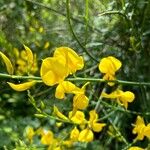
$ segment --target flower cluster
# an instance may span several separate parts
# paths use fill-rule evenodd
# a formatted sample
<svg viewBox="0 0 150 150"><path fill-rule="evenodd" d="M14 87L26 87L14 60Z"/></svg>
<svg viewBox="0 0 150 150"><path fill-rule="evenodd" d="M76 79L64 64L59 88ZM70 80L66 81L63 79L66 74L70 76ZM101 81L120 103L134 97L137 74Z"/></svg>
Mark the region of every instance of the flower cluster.
<svg viewBox="0 0 150 150"><path fill-rule="evenodd" d="M25 50L22 50L20 53L19 50L16 48L14 48L14 52L16 61L16 74L20 75L29 74L33 74L37 72L38 71L38 67L37 62L36 54L33 54L30 48L24 45Z"/></svg>
<svg viewBox="0 0 150 150"><path fill-rule="evenodd" d="M136 122L133 129L133 134L137 134L137 135L136 139L138 140L142 140L145 138L143 137L147 137L150 138L150 124L149 122L146 126L144 120L142 117L138 116L137 117Z"/></svg>
<svg viewBox="0 0 150 150"><path fill-rule="evenodd" d="M76 86L75 84L67 80L68 76L76 73L76 71L83 69L84 65L83 57L78 55L75 51L68 47L60 47L56 48L52 57L48 57L42 60L40 71L41 80L45 85L50 86L56 86L55 95L56 98L61 100L66 98L66 94L73 94L72 101L72 107L70 111L64 114L60 111L58 107L54 105L52 111L51 117L57 119L56 126L60 127L64 123L68 123L72 125L72 127L64 140L58 137L51 130L39 129L35 131L31 126L26 129L26 136L31 144L35 135L40 136L41 144L48 146L48 150L62 150L66 146L73 146L74 143L79 142L90 142L94 140L94 132L101 132L106 125L105 123L100 123L98 117L98 113L95 106L95 109L88 109L89 113L89 117L86 117L85 109L89 106L89 99L86 95L86 86L91 82L87 82L81 87ZM100 72L104 74L103 78L105 82L107 82L109 86L114 86L116 79L116 72L121 68L122 64L118 59L112 56L107 56L109 57L102 58L98 65ZM18 59L17 61L18 67L18 71L22 74L26 73L29 75L37 71L37 62L36 57L28 47L24 46L25 50L19 54L16 50ZM117 89L108 94L104 89L100 96L105 99L109 99L116 100L119 105L124 106L126 110L128 107L128 103L132 103L135 98L135 94L130 91L123 91L121 88L117 87ZM133 134L137 134L136 140L142 140L146 137L150 138L150 123L145 125L143 117L138 116L133 130ZM11 88L17 91L23 91L27 90L36 84L38 81L34 80L30 80L24 83L15 84L10 82L7 82ZM14 68L9 59L0 51L0 55L3 60L7 70L10 75L14 75ZM42 111L36 106L36 102L33 103L34 106L42 117ZM138 147L134 146L129 148L129 150L141 150L143 149ZM45 112L43 114L48 116Z"/></svg>
<svg viewBox="0 0 150 150"><path fill-rule="evenodd" d="M105 58L104 58L100 61L99 66L99 70L103 73L105 73L104 77L102 78L109 81L109 80L111 81L107 83L109 84L107 85L112 86L116 83L112 82L110 82L116 79L115 76L116 71L118 71L122 65L122 64L119 60L112 56L110 56ZM128 105L128 101L130 104L135 98L134 93L133 93L129 91L125 91L125 92L121 90L119 88L112 92L113 93L108 94L105 92L103 92L101 96L104 98L115 99L117 100L118 104L123 105L127 110Z"/></svg>

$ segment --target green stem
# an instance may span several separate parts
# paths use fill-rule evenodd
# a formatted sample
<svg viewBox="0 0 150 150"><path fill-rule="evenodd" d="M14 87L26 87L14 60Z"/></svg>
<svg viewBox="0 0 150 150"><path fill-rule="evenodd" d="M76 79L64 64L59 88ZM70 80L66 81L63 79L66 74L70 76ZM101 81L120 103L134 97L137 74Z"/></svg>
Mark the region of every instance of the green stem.
<svg viewBox="0 0 150 150"><path fill-rule="evenodd" d="M31 3L35 5L46 9L52 12L54 12L54 13L62 16L65 17L67 16L66 13L64 13L60 11L54 9L49 6L45 5L42 3L41 3L34 1L30 0L26 0L26 1ZM99 29L92 26L88 24L88 28L89 26L90 30L95 31L99 33L101 33L101 31ZM71 20L78 23L83 24L85 23L80 20L76 18L72 17L70 17Z"/></svg>
<svg viewBox="0 0 150 150"><path fill-rule="evenodd" d="M94 60L94 61L99 62L96 58L93 57L81 43L77 36L76 35L73 29L71 24L71 20L69 19L71 19L70 14L70 7L69 9L70 0L66 0L66 7L67 15L66 13L67 16L68 24L71 32L74 38L83 50L88 56Z"/></svg>
<svg viewBox="0 0 150 150"><path fill-rule="evenodd" d="M117 84L128 85L134 85L139 86L143 85L146 86L150 86L150 82L136 82L132 81L116 80L107 80L96 78L85 78L77 77L75 78L68 78L65 80L71 81L75 81L82 82L80 81L87 82L102 82L104 83L113 82ZM40 82L42 82L42 81L41 77L33 76L24 76L12 75L1 73L0 74L0 78L13 79L25 80L26 79L36 80Z"/></svg>
<svg viewBox="0 0 150 150"><path fill-rule="evenodd" d="M98 100L95 107L95 110L98 114L100 110L100 104L102 100L102 93L106 91L106 88L104 87Z"/></svg>

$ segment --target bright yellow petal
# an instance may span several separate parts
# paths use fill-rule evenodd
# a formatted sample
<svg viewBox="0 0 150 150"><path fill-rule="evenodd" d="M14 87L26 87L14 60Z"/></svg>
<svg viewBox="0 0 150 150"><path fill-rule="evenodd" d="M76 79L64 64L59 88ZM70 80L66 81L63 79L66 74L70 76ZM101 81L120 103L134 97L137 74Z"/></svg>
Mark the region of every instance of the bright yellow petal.
<svg viewBox="0 0 150 150"><path fill-rule="evenodd" d="M144 131L144 135L149 138L150 138L150 123L145 127Z"/></svg>
<svg viewBox="0 0 150 150"><path fill-rule="evenodd" d="M12 75L14 73L14 69L11 62L8 57L1 52L0 51L0 56L1 56L6 66L6 70L7 68L8 73Z"/></svg>
<svg viewBox="0 0 150 150"><path fill-rule="evenodd" d="M72 112L73 111L69 112L69 119L76 124L81 124L85 123L86 119L85 121L85 116L83 112L81 111L76 111L75 115L74 113L73 115Z"/></svg>
<svg viewBox="0 0 150 150"><path fill-rule="evenodd" d="M125 92L121 95L119 99L122 101L132 102L135 98L135 97L134 93L130 92L131 91L127 91Z"/></svg>
<svg viewBox="0 0 150 150"><path fill-rule="evenodd" d="M34 59L33 54L30 48L25 45L24 46L24 47L26 51L27 58L28 66L29 64L32 65L34 61Z"/></svg>
<svg viewBox="0 0 150 150"><path fill-rule="evenodd" d="M94 137L94 135L92 131L89 129L87 128L85 129L80 132L78 140L81 142L89 142L93 141Z"/></svg>
<svg viewBox="0 0 150 150"><path fill-rule="evenodd" d="M118 97L118 94L115 92L111 92L113 93L108 94L104 92L102 92L101 96L105 98L109 98L114 99Z"/></svg>
<svg viewBox="0 0 150 150"><path fill-rule="evenodd" d="M87 108L88 104L89 104L89 100L88 97L87 97L83 94L76 94L73 98L73 106L74 108L83 110L83 109Z"/></svg>
<svg viewBox="0 0 150 150"><path fill-rule="evenodd" d="M45 59L42 62L40 73L42 79L45 84L49 86L52 86L56 84L60 83L66 78L68 74L67 75L67 70L64 65L59 61L62 61L57 58L49 57Z"/></svg>
<svg viewBox="0 0 150 150"><path fill-rule="evenodd" d="M100 72L104 73L108 73L109 71L110 68L111 70L110 65L110 61L106 58L102 58L99 64L99 68Z"/></svg>
<svg viewBox="0 0 150 150"><path fill-rule="evenodd" d="M59 47L58 49L57 47L54 53L54 57L57 57L61 59L65 64L65 65L68 69L68 73L70 74L74 73L78 70L81 70L84 66L84 62L82 57L77 55L77 53L75 51L68 47Z"/></svg>
<svg viewBox="0 0 150 150"><path fill-rule="evenodd" d="M51 131L45 131L43 135L42 134L41 143L45 145L49 145L52 144L54 138L53 137L53 132Z"/></svg>
<svg viewBox="0 0 150 150"><path fill-rule="evenodd" d="M115 71L119 70L122 65L121 61L112 56L109 56L108 59L110 59L113 65Z"/></svg>
<svg viewBox="0 0 150 150"><path fill-rule="evenodd" d="M127 150L143 150L145 149L135 146L131 147Z"/></svg>
<svg viewBox="0 0 150 150"><path fill-rule="evenodd" d="M78 131L77 127L73 127L75 128L71 131L70 135L70 139L74 141L77 141L79 136L79 129Z"/></svg>
<svg viewBox="0 0 150 150"><path fill-rule="evenodd" d="M91 110L89 113L90 117L89 121L91 124L95 121L97 121L98 117L98 115L95 110Z"/></svg>
<svg viewBox="0 0 150 150"><path fill-rule="evenodd" d="M80 93L80 88L79 88L72 83L68 81L63 81L57 86L55 94L55 97L59 99L63 99L65 95L65 93L70 93L75 94L73 93L78 93L78 90Z"/></svg>
<svg viewBox="0 0 150 150"><path fill-rule="evenodd" d="M57 116L57 117L61 119L69 121L67 120L69 120L66 116L62 114L56 106L54 106L54 110L53 114Z"/></svg>
<svg viewBox="0 0 150 150"><path fill-rule="evenodd" d="M144 120L141 116L137 116L136 125L144 125L145 126Z"/></svg>
<svg viewBox="0 0 150 150"><path fill-rule="evenodd" d="M19 84L15 84L13 83L7 82L11 88L17 91L24 91L29 89L36 84L36 81L31 81L27 82Z"/></svg>
<svg viewBox="0 0 150 150"><path fill-rule="evenodd" d="M107 125L104 123L93 123L92 128L93 131L96 132L100 132L103 128L103 127Z"/></svg>
<svg viewBox="0 0 150 150"><path fill-rule="evenodd" d="M121 65L122 65L120 61L114 57L113 56L109 56L109 57L102 58L99 64L99 68L100 72L104 73L108 73L112 75L115 75L115 72L120 69Z"/></svg>

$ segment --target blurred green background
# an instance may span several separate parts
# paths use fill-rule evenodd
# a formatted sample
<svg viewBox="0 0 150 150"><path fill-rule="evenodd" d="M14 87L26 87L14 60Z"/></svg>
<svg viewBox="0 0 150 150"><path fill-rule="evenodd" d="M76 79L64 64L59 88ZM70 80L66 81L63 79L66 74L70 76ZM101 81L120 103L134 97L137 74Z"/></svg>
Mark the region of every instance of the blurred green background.
<svg viewBox="0 0 150 150"><path fill-rule="evenodd" d="M91 59L84 50L84 48L95 58L99 61L103 57L111 55L116 57L121 60L123 65L120 72L118 75L118 79L141 82L143 81L150 82L150 0L85 0L70 0L70 16L71 24L75 34L79 41L74 37L70 29L69 22L67 18L66 4L66 0L38 0L34 1L26 0L0 0L0 50L8 56L17 70L16 48L20 53L23 49L23 44L24 44L31 48L37 57L38 68L40 68L41 60L52 55L55 48L61 46L67 46L72 48L79 54L83 56L85 60L85 66L83 70L78 72L76 75L82 77L94 77L101 78L102 76L98 70L97 67L98 62ZM24 135L24 130L26 126L33 126L34 128L43 127L55 130L53 131L58 132L54 125L54 120L36 118L34 115L36 111L28 100L27 93L25 92L18 93L10 89L6 83L8 79L0 78L1 85L0 88L0 149L15 149L16 142L20 146L19 140L26 142ZM62 103L54 97L54 93L55 89L52 87L48 87L42 84L37 84L31 91L32 95L35 99L39 108L42 100L47 107L43 110L51 114L51 109L54 104L62 108L63 111L67 110L71 108L71 102L67 99L65 103ZM131 104L129 104L128 110L140 112L142 113L147 123L150 122L150 117L144 113L149 112L150 104L150 87L142 86L126 86L123 87L124 90L130 90L134 92L136 96L136 100ZM119 150L124 146L114 132L114 136L109 136L107 132L108 128L102 133L96 135L96 141L87 145L77 145L75 149L102 149ZM131 113L125 113L117 110L111 117L115 124L120 130L129 142L131 142L135 136L132 133L132 125L135 121L136 115ZM95 83L88 86L87 94L92 102L96 101L96 96L98 97L103 86L103 84ZM0 73L7 73L3 62L0 62ZM144 147L148 144L148 140L144 139L145 140L137 144ZM67 132L68 126L62 128L63 132ZM103 107L108 112L112 111L111 108ZM39 76L39 70L33 74ZM77 83L78 86L84 83ZM15 80L15 82L20 82L19 80ZM104 116L103 112L100 116ZM14 80L10 80L9 81L14 82ZM22 75L26 75L24 72ZM92 93L93 90L95 94Z"/></svg>

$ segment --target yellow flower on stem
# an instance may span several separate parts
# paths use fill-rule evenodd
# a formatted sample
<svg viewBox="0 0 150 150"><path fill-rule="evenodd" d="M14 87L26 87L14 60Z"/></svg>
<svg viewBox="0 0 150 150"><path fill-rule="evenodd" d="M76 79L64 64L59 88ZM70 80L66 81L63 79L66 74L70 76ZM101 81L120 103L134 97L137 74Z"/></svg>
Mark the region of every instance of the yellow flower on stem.
<svg viewBox="0 0 150 150"><path fill-rule="evenodd" d="M73 93L74 94L80 92L80 88L79 88L75 85L72 83L68 81L63 81L57 86L55 94L55 97L59 99L63 99L65 97L65 93Z"/></svg>
<svg viewBox="0 0 150 150"><path fill-rule="evenodd" d="M88 128L87 128L83 130L82 130L79 135L78 140L78 141L83 142L89 142L93 141L94 137L94 135L92 131Z"/></svg>
<svg viewBox="0 0 150 150"><path fill-rule="evenodd" d="M125 91L125 92L121 90L117 89L117 90L109 94L108 94L104 92L102 93L102 97L106 98L115 99L116 99L119 104L122 105L127 109L128 105L128 103L134 102L132 101L136 98L135 97L134 93L133 93L129 91Z"/></svg>
<svg viewBox="0 0 150 150"><path fill-rule="evenodd" d="M132 134L137 134L137 135L136 139L139 140L143 140L145 136L149 138L150 138L150 123L146 126L143 118L139 116L137 116L136 122L132 131L134 133Z"/></svg>
<svg viewBox="0 0 150 150"><path fill-rule="evenodd" d="M78 141L79 133L79 129L78 131L77 127L73 127L75 128L71 131L70 135L70 139L73 141Z"/></svg>
<svg viewBox="0 0 150 150"><path fill-rule="evenodd" d="M75 51L68 47L59 47L58 49L57 47L54 53L54 57L56 57L61 60L62 60L63 65L65 65L67 70L68 70L68 74L72 74L76 72L77 70L81 70L84 66L84 62L82 57L80 56L78 56L78 55Z"/></svg>
<svg viewBox="0 0 150 150"><path fill-rule="evenodd" d="M89 121L86 123L88 124L86 129L84 129L80 132L78 140L82 142L89 142L93 141L94 137L94 135L93 131L96 132L100 132L105 125L106 127L106 124L104 123L100 123L96 122L98 121L98 115L95 110L92 110L89 112L90 116Z"/></svg>
<svg viewBox="0 0 150 150"><path fill-rule="evenodd" d="M68 75L67 70L65 66L62 62L63 61L59 59L61 58L55 57L49 57L45 59L42 62L41 69L40 71L41 77L44 83L49 86L53 86L53 85L61 83L67 76Z"/></svg>
<svg viewBox="0 0 150 150"><path fill-rule="evenodd" d="M81 125L86 123L86 121L84 113L82 111L78 111L74 112L72 111L70 112L69 113L69 118L73 123Z"/></svg>
<svg viewBox="0 0 150 150"><path fill-rule="evenodd" d="M80 92L78 93L76 92L75 96L73 98L73 109L76 110L80 109L81 110L85 109L88 105L89 104L89 100L87 96L85 94L85 90L86 86L90 83L88 82L84 84L80 90Z"/></svg>
<svg viewBox="0 0 150 150"><path fill-rule="evenodd" d="M104 73L105 74L103 78L103 79L108 80L115 80L115 75L116 71L118 71L122 65L122 64L119 60L112 56L107 56L109 57L102 58L99 64L99 68L100 72ZM108 82L108 85L112 86L115 84L112 82Z"/></svg>
<svg viewBox="0 0 150 150"><path fill-rule="evenodd" d="M19 50L16 48L14 48L13 51L16 58L16 68L17 66L16 72L17 74L22 75L27 73L28 74L35 74L33 73L37 72L38 68L36 54L33 54L30 48L24 45L24 49L26 50L22 50L20 53Z"/></svg>
<svg viewBox="0 0 150 150"><path fill-rule="evenodd" d="M104 123L100 123L96 122L98 121L98 115L95 110L93 110L89 112L90 116L88 124L89 128L90 128L95 132L100 132L105 125L106 127L106 124Z"/></svg>

